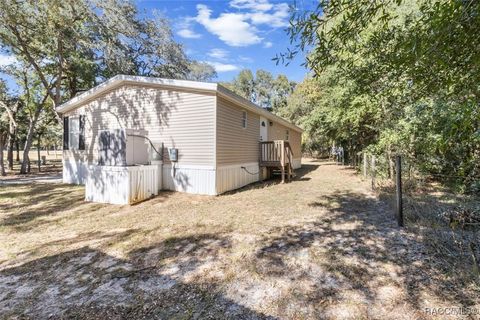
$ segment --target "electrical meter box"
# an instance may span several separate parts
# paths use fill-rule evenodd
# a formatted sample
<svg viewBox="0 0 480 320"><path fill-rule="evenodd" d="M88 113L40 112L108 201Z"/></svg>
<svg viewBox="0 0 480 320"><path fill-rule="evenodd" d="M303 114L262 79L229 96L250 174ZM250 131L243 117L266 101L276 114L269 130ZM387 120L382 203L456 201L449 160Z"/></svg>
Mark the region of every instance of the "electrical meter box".
<svg viewBox="0 0 480 320"><path fill-rule="evenodd" d="M168 152L170 161L173 162L177 162L178 160L178 149L176 148L168 148Z"/></svg>

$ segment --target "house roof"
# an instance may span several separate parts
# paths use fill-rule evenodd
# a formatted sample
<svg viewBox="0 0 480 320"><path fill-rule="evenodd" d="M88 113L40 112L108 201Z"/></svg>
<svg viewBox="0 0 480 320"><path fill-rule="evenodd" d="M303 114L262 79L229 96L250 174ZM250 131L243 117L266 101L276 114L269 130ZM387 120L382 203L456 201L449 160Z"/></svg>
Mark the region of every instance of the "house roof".
<svg viewBox="0 0 480 320"><path fill-rule="evenodd" d="M131 84L142 85L140 84L159 86L174 89L179 89L200 92L204 92L215 93L220 96L235 103L252 112L260 115L270 120L275 121L287 127L303 133L303 129L268 111L260 107L217 83L198 82L194 81L168 79L148 77L123 75L117 75L93 88L78 95L56 108L59 113L65 113L81 106L86 102L94 99L106 92L124 84Z"/></svg>

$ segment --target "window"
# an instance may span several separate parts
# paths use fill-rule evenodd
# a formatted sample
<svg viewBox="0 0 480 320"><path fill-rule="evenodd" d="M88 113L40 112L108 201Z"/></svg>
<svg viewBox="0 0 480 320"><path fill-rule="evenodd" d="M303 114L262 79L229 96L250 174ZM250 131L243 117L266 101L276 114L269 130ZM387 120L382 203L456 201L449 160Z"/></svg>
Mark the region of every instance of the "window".
<svg viewBox="0 0 480 320"><path fill-rule="evenodd" d="M66 150L70 149L75 150L85 150L85 115L81 115L77 117L64 117L63 120L64 127L63 128L63 149Z"/></svg>
<svg viewBox="0 0 480 320"><path fill-rule="evenodd" d="M78 150L79 146L79 134L80 130L79 125L79 118L77 117L70 117L69 126L69 148L73 150Z"/></svg>
<svg viewBox="0 0 480 320"><path fill-rule="evenodd" d="M286 130L286 136L285 140L288 141L289 139L289 130Z"/></svg>
<svg viewBox="0 0 480 320"><path fill-rule="evenodd" d="M64 124L63 131L63 150L68 150L69 148L69 117L64 117L63 120L63 126Z"/></svg>
<svg viewBox="0 0 480 320"><path fill-rule="evenodd" d="M85 115L80 115L79 120L79 150L85 150Z"/></svg>
<svg viewBox="0 0 480 320"><path fill-rule="evenodd" d="M242 113L242 126L243 128L247 128L247 113L248 112L244 111Z"/></svg>

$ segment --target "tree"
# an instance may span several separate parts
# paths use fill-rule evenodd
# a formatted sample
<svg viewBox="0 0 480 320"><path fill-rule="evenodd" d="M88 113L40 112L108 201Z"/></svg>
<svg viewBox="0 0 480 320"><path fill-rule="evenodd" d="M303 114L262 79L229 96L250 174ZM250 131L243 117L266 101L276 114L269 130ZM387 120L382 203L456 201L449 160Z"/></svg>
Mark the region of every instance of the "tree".
<svg viewBox="0 0 480 320"><path fill-rule="evenodd" d="M24 106L23 110L26 114L28 118L28 127L24 147L21 167L19 173L24 174L30 171L30 163L29 154L37 128L37 124L41 116L51 104L48 100L49 94L44 89L41 83L41 81L35 78L35 74L27 69L23 70L23 80L19 83L24 93L20 98L23 102ZM51 110L53 114L53 107Z"/></svg>
<svg viewBox="0 0 480 320"><path fill-rule="evenodd" d="M7 136L8 136L8 125L9 119L8 121L7 106L8 103L7 98L6 87L4 82L0 80L0 175L6 175L5 169L4 158L4 148Z"/></svg>
<svg viewBox="0 0 480 320"><path fill-rule="evenodd" d="M276 79L274 80L273 84L274 92L272 98L271 106L274 112L278 112L277 111L287 107L287 100L289 96L293 93L296 86L295 82L291 81L284 75L278 75Z"/></svg>
<svg viewBox="0 0 480 320"><path fill-rule="evenodd" d="M235 77L231 83L226 83L225 86L246 99L252 101L254 98L254 87L255 85L253 73L249 69L245 69L240 71L238 75Z"/></svg>
<svg viewBox="0 0 480 320"><path fill-rule="evenodd" d="M254 77L250 69L244 69L234 78L232 82L222 83L225 86L234 92L256 104L263 108L273 111L281 106L285 105L287 98L293 91L296 84L283 75L278 75L276 80L270 72L261 69L257 70Z"/></svg>
<svg viewBox="0 0 480 320"><path fill-rule="evenodd" d="M478 107L480 103L479 86L480 52L476 49L480 44L480 39L475 36L480 30L479 3L472 1L450 1L438 2L407 0L401 1L320 1L318 8L299 16L296 12L292 17L292 26L289 31L296 48L276 58L279 61L290 58L300 50L311 48L306 61L322 91L313 107L311 114L302 120L311 136L323 133L331 141L342 143L353 152L364 150L386 154L388 158L395 152L401 152L420 169L428 172L457 175L472 181L480 178L479 155L480 144Z"/></svg>
<svg viewBox="0 0 480 320"><path fill-rule="evenodd" d="M0 108L5 112L5 116L7 119L8 126L6 142L7 148L7 161L9 170L13 170L13 151L16 135L18 125L17 116L20 109L21 104L19 100L8 95L6 85L4 81L0 81Z"/></svg>
<svg viewBox="0 0 480 320"><path fill-rule="evenodd" d="M254 83L253 94L253 102L262 107L263 108L272 108L272 100L274 93L274 82L273 77L271 73L267 71L259 69L256 72Z"/></svg>
<svg viewBox="0 0 480 320"><path fill-rule="evenodd" d="M189 71L186 77L187 80L198 81L210 81L217 76L217 74L214 68L210 65L206 63L194 61L190 63Z"/></svg>

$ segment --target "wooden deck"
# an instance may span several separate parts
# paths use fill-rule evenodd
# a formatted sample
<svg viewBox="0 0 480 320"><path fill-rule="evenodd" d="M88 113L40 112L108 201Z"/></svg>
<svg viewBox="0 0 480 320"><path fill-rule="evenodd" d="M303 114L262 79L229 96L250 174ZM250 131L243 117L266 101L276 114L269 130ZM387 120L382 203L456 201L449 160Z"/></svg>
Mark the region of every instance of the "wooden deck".
<svg viewBox="0 0 480 320"><path fill-rule="evenodd" d="M293 153L290 145L288 141L282 140L275 140L273 141L261 141L259 144L260 149L259 154L260 160L259 158L260 167L266 167L270 173L275 169L280 170L281 174L282 182L285 182L286 178L289 182L293 176Z"/></svg>

